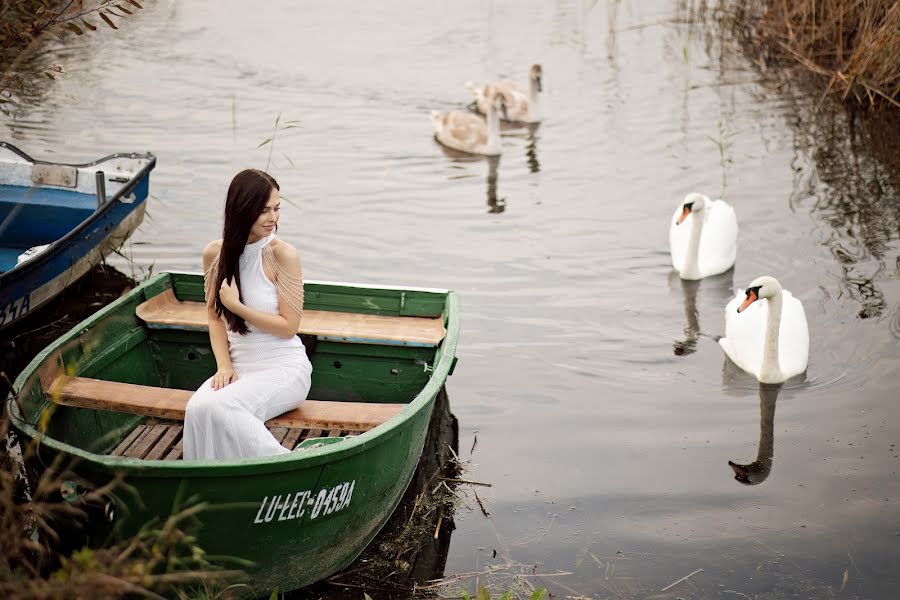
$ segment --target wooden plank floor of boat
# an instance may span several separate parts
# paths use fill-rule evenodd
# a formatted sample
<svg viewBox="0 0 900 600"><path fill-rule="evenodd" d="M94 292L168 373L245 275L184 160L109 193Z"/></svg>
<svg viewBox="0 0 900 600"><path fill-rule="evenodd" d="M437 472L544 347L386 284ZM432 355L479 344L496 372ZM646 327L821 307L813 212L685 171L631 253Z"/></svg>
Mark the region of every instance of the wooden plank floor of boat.
<svg viewBox="0 0 900 600"><path fill-rule="evenodd" d="M168 421L149 421L138 425L111 451L109 455L152 460L182 460L182 444L183 424ZM332 430L271 427L269 429L282 446L292 451L300 444L309 439L336 437L343 437L349 435L360 435L363 431L355 430L333 429Z"/></svg>

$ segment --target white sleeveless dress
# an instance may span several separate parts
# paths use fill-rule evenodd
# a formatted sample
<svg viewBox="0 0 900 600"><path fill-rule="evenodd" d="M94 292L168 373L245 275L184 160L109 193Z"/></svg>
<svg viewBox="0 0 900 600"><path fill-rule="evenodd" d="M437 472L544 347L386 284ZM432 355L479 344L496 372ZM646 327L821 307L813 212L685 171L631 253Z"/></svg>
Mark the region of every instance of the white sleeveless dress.
<svg viewBox="0 0 900 600"><path fill-rule="evenodd" d="M214 390L210 384L211 378L204 382L187 403L183 439L183 459L227 459L271 456L289 452L273 436L264 425L265 421L297 407L305 400L310 388L312 368L301 340L296 336L286 339L259 330L248 322L249 332L244 336L228 330L229 351L237 379L219 390ZM246 246L239 259L242 303L254 309L274 314L279 312L277 288L263 272L262 249L274 239L274 234Z"/></svg>

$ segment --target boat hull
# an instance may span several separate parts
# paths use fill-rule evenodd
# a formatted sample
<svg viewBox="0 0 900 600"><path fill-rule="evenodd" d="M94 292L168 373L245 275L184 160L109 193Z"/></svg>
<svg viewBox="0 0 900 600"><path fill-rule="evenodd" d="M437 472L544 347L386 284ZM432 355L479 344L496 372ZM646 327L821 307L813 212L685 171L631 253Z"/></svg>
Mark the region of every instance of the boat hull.
<svg viewBox="0 0 900 600"><path fill-rule="evenodd" d="M197 544L220 566L246 569L248 586L240 592L255 595L300 588L330 575L352 563L388 520L408 485L421 455L435 401L454 365L460 313L455 293L381 289L359 300L336 284L306 283L308 307L352 312L362 306L373 311L443 315L448 333L437 348L398 347L321 341L314 355L313 395L319 399L407 403L401 413L370 431L332 443L276 457L227 461L144 460L109 455L117 440L146 419L138 415L54 405L51 382L62 373L136 384L190 389L204 379L213 365L206 332L146 328L134 315L139 304L169 288L188 298L202 297L202 276L162 273L84 321L36 357L15 381L20 394L7 402L13 426L22 439L40 440L39 457L45 465L58 458L66 462L81 491L96 489L117 478L121 482L109 496L115 511L109 523L99 514L89 528L92 544L131 536L147 524L161 525L168 517L201 504L204 509L180 525L197 537Z"/></svg>
<svg viewBox="0 0 900 600"><path fill-rule="evenodd" d="M170 515L205 502L207 506L187 527L207 555L223 557L215 561L222 567L246 568L250 595L300 588L320 580L351 564L390 517L410 481L421 453L435 398L431 398L390 437L380 438L357 454L311 466L303 462L282 469L253 472L252 466L227 470L212 467L166 471L162 468L114 468L80 465L77 472L83 486L95 488L120 476L122 483L115 495L115 538L127 538L148 523L161 524ZM104 523L95 523L94 537L106 532ZM46 453L44 460L52 459L57 453Z"/></svg>
<svg viewBox="0 0 900 600"><path fill-rule="evenodd" d="M149 173L155 165L155 159L150 155L141 155L140 159L147 164L102 206L35 257L0 274L0 331L20 321L52 299L102 261L112 252L118 250L143 221L149 189ZM114 156L80 167L82 171L100 167L109 160L125 161L130 159ZM47 193L47 189L37 186L29 189L25 197ZM36 215L23 225L16 222L15 227L36 227L34 220L40 216ZM39 164L48 164L35 161L23 154L27 160Z"/></svg>

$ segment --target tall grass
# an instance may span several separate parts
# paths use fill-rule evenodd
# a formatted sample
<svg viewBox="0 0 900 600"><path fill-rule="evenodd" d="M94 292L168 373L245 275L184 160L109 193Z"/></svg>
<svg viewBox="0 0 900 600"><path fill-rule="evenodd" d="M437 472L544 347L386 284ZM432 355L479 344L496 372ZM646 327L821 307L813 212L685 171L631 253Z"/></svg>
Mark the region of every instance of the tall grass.
<svg viewBox="0 0 900 600"><path fill-rule="evenodd" d="M762 66L794 66L814 76L822 86L822 96L835 93L843 100L873 109L889 107L895 109L900 108L900 3L895 0L722 0L716 9L720 18L738 31L754 57L759 57Z"/></svg>
<svg viewBox="0 0 900 600"><path fill-rule="evenodd" d="M96 489L84 484L75 473L75 464L59 458L44 467L27 490L22 484L22 462L16 459L17 449L5 447L0 467L0 597L13 599L146 597L161 598L198 583L223 586L243 575L241 571L217 569L211 565L189 531L194 517L206 507L202 503L182 509L161 523L148 523L132 538L109 543L106 538L115 515L111 495L124 493L122 481L115 479ZM21 459L30 464L39 463L37 442L29 442L21 450ZM0 440L6 440L10 420L5 415L0 418Z"/></svg>

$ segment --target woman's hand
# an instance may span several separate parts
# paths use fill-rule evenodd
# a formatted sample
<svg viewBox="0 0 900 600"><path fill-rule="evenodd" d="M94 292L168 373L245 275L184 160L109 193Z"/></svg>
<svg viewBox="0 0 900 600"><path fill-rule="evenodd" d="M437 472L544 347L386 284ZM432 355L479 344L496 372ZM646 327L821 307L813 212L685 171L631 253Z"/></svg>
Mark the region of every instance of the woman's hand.
<svg viewBox="0 0 900 600"><path fill-rule="evenodd" d="M232 312L235 312L235 308L241 304L240 299L240 293L235 283L230 279L223 279L219 292L219 297L223 305Z"/></svg>
<svg viewBox="0 0 900 600"><path fill-rule="evenodd" d="M218 390L223 388L237 379L237 376L232 368L219 368L212 378L210 383L214 390Z"/></svg>

